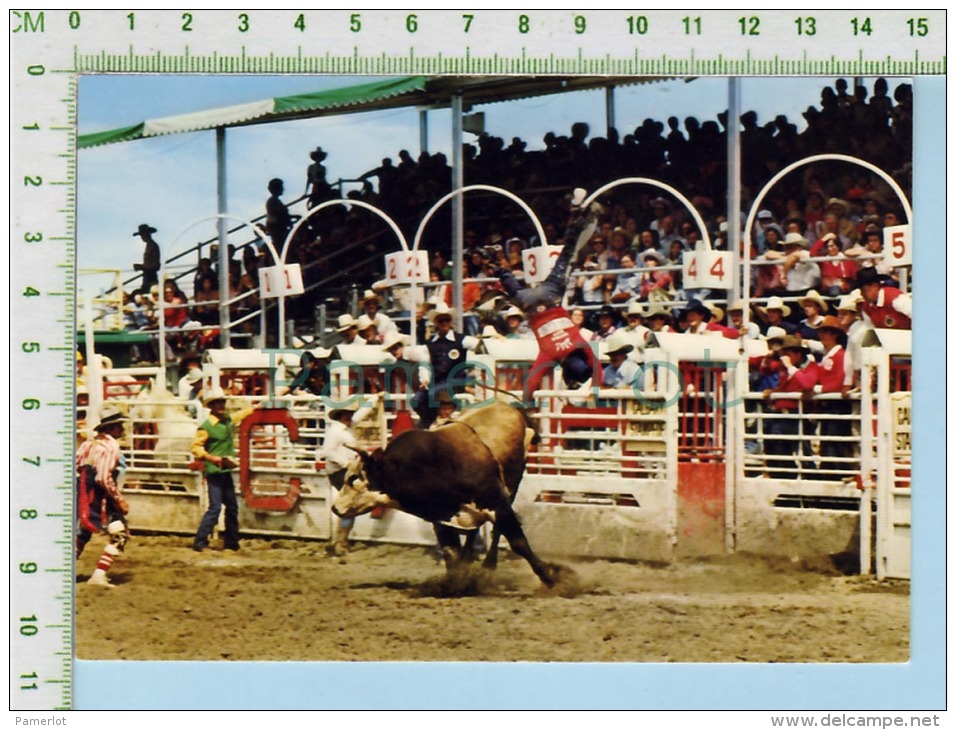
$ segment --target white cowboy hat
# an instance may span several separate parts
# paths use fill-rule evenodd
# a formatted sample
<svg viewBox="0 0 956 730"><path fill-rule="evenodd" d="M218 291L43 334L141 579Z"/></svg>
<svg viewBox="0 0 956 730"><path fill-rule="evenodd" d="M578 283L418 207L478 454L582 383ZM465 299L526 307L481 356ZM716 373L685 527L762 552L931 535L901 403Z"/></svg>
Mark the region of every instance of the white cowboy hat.
<svg viewBox="0 0 956 730"><path fill-rule="evenodd" d="M367 301L375 299L381 305L381 297L375 292L371 289L366 289L361 299L360 298L360 303L363 304Z"/></svg>
<svg viewBox="0 0 956 730"><path fill-rule="evenodd" d="M356 326L356 322L352 315L348 313L338 316L338 325L335 332L342 333Z"/></svg>
<svg viewBox="0 0 956 730"><path fill-rule="evenodd" d="M348 412L353 414L358 411L358 405L354 401L336 408L333 408L328 411L328 418L332 420L336 420L340 414Z"/></svg>
<svg viewBox="0 0 956 730"><path fill-rule="evenodd" d="M802 307L807 302L814 302L820 309L821 313L825 313L829 311L829 304L824 300L819 292L815 290L811 290L805 295L797 300L797 303Z"/></svg>
<svg viewBox="0 0 956 730"><path fill-rule="evenodd" d="M656 316L667 317L671 315L671 312L658 304L651 304L643 317L648 320Z"/></svg>
<svg viewBox="0 0 956 730"><path fill-rule="evenodd" d="M502 335L498 332L494 326L489 324L484 326L481 333L478 336L479 339L502 339Z"/></svg>
<svg viewBox="0 0 956 730"><path fill-rule="evenodd" d="M381 349L383 351L388 352L397 345L406 345L406 339L403 335L393 332L388 332L385 337Z"/></svg>
<svg viewBox="0 0 956 730"><path fill-rule="evenodd" d="M782 301L781 297L773 296L768 299L767 305L763 307L763 311L776 310L780 310L785 318L790 315L791 311L790 307Z"/></svg>
<svg viewBox="0 0 956 730"><path fill-rule="evenodd" d="M102 408L100 412L100 418L99 422L95 428L95 430L99 431L114 425L123 425L127 419L120 409L113 405L107 405Z"/></svg>
<svg viewBox="0 0 956 730"><path fill-rule="evenodd" d="M784 328L777 326L772 326L767 329L766 338L768 341L773 340L780 340L788 334Z"/></svg>
<svg viewBox="0 0 956 730"><path fill-rule="evenodd" d="M836 311L851 311L857 314L859 305L864 300L859 290L854 290L849 293L840 299L836 307Z"/></svg>
<svg viewBox="0 0 956 730"><path fill-rule="evenodd" d="M782 243L784 247L792 245L798 245L804 248L809 247L809 242L805 237L798 233L794 232L791 232L786 234Z"/></svg>
<svg viewBox="0 0 956 730"><path fill-rule="evenodd" d="M360 333L372 326L376 324L368 315L362 314L355 323L355 325Z"/></svg>
<svg viewBox="0 0 956 730"><path fill-rule="evenodd" d="M639 301L635 299L630 302L625 312L625 316L637 315L643 318L646 316L645 310Z"/></svg>
<svg viewBox="0 0 956 730"><path fill-rule="evenodd" d="M512 305L502 313L503 318L507 320L508 318L513 317L517 317L524 318L524 313L520 309L513 305Z"/></svg>
<svg viewBox="0 0 956 730"><path fill-rule="evenodd" d="M652 258L660 265L666 262L664 255L655 249L647 249L640 254L640 260L646 264L647 258Z"/></svg>
<svg viewBox="0 0 956 730"><path fill-rule="evenodd" d="M615 332L605 341L605 354L608 356L619 353L624 354L630 353L634 348L633 344L626 341L623 335L619 332Z"/></svg>
<svg viewBox="0 0 956 730"><path fill-rule="evenodd" d="M705 300L701 303L711 312L712 317L712 321L717 322L723 319L724 315L724 310L714 303Z"/></svg>
<svg viewBox="0 0 956 730"><path fill-rule="evenodd" d="M440 316L448 316L454 318L455 311L453 307L449 307L443 300L433 309L429 311L428 316L429 322L434 322L435 319Z"/></svg>
<svg viewBox="0 0 956 730"><path fill-rule="evenodd" d="M214 386L203 393L202 398L203 405L207 405L217 400L225 400L227 396L223 389L218 386Z"/></svg>

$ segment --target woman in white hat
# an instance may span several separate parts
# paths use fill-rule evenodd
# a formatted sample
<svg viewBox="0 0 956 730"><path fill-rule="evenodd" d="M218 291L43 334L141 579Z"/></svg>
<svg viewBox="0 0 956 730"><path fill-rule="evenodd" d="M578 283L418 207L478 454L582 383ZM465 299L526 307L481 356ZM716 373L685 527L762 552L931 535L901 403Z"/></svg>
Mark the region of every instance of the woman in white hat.
<svg viewBox="0 0 956 730"><path fill-rule="evenodd" d="M755 314L760 321L763 334L766 334L769 327L779 327L785 330L787 334L794 334L797 328L795 324L787 320L791 313L791 309L779 296L771 296L764 307L758 306L755 307Z"/></svg>
<svg viewBox="0 0 956 730"><path fill-rule="evenodd" d="M743 325L743 313L744 307L742 300L736 299L727 304L728 326L739 332L740 336L752 339L760 339L760 331L759 327L754 321L750 320L747 324L746 329Z"/></svg>
<svg viewBox="0 0 956 730"><path fill-rule="evenodd" d="M640 297L642 301L649 301L658 302L672 299L672 291L673 278L670 272L657 270L657 267L667 263L666 258L658 251L651 249L643 252L640 257L644 271L641 278Z"/></svg>
<svg viewBox="0 0 956 730"><path fill-rule="evenodd" d="M390 333L385 336L381 349L390 356L383 364L383 383L384 391L394 395L403 394L410 399L419 388L418 371L423 362L427 361L427 353L422 346L412 347L408 346L406 336L398 333Z"/></svg>
<svg viewBox="0 0 956 730"><path fill-rule="evenodd" d="M358 345L367 344L365 340L359 336L357 322L350 314L346 313L338 316L336 332L341 338L340 344L349 345Z"/></svg>
<svg viewBox="0 0 956 730"><path fill-rule="evenodd" d="M639 377L642 371L639 365L628 358L629 353L634 350L634 346L628 342L621 332L617 330L605 343L605 353L610 363L603 368L601 388L625 388L635 386L640 390Z"/></svg>
<svg viewBox="0 0 956 730"><path fill-rule="evenodd" d="M799 233L788 233L785 237L783 243L786 258L782 266L780 281L790 295L801 295L820 285L821 273L819 265L815 262L807 260L809 256L809 241Z"/></svg>
<svg viewBox="0 0 956 730"><path fill-rule="evenodd" d="M632 300L628 306L624 313L625 325L616 331L625 341L634 346L635 353L642 353L646 343L646 338L650 331L648 327L643 324L645 315L644 309L640 302L636 300ZM633 359L637 355L632 355Z"/></svg>
<svg viewBox="0 0 956 730"><path fill-rule="evenodd" d="M822 323L825 315L829 310L829 306L817 290L812 290L797 300L798 305L802 308L805 316L797 325L797 334L804 340L820 341L817 329Z"/></svg>
<svg viewBox="0 0 956 730"><path fill-rule="evenodd" d="M370 345L381 345L383 341L382 335L378 331L376 323L366 314L361 314L356 322L356 327L359 337Z"/></svg>
<svg viewBox="0 0 956 730"><path fill-rule="evenodd" d="M77 475L76 488L78 530L76 545L76 558L80 555L94 533L107 532L110 541L99 558L95 569L87 583L112 588L106 574L117 556L124 550L128 535L125 516L128 512L128 506L122 495L118 483L125 465L118 441L123 435L127 419L116 406L108 405L101 410L99 423L95 427L95 437L84 442L77 449L75 462Z"/></svg>
<svg viewBox="0 0 956 730"><path fill-rule="evenodd" d="M512 305L502 313L507 330L505 338L515 340L533 339L533 334L527 328L524 315L520 309Z"/></svg>
<svg viewBox="0 0 956 730"><path fill-rule="evenodd" d="M859 307L863 300L859 290L853 290L847 295L841 298L836 306L837 315L841 328L847 333L847 341L844 362L844 383L842 391L844 396L859 388L862 363L862 341L867 332L872 328L870 324L864 321L860 314Z"/></svg>
<svg viewBox="0 0 956 730"><path fill-rule="evenodd" d="M383 312L381 310L382 301L380 296L373 290L369 289L364 292L360 305L365 315L375 324L377 333L381 337L390 332L398 333L398 328L394 321Z"/></svg>

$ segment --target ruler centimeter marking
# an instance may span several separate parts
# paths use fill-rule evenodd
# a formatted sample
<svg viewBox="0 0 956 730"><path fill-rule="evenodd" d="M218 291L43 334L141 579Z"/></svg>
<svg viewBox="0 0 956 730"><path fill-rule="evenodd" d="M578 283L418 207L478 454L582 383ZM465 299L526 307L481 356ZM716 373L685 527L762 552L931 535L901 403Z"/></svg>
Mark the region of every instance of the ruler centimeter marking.
<svg viewBox="0 0 956 730"><path fill-rule="evenodd" d="M943 74L946 70L946 16L943 10L829 11L608 11L535 10L491 11L162 11L14 10L9 13L11 41L11 178L10 366L33 377L11 380L10 607L10 706L27 710L67 709L71 706L74 610L72 481L75 321L76 90L78 73L495 74L732 75L900 75Z"/></svg>

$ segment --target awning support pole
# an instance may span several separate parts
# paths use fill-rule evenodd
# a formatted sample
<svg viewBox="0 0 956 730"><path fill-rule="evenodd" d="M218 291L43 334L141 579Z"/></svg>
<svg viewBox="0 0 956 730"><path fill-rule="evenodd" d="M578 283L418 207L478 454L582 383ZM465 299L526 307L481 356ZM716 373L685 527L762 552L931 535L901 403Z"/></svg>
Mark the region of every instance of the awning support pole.
<svg viewBox="0 0 956 730"><path fill-rule="evenodd" d="M728 81L727 154L728 185L727 204L727 251L736 256L743 264L741 277L742 281L735 282L734 293L739 291L743 301L743 326L747 327L750 320L750 246L748 241L741 242L741 169L739 128L740 108L740 78L730 77ZM741 267L734 267L734 271L740 271ZM743 347L744 338L739 340Z"/></svg>
<svg viewBox="0 0 956 730"><path fill-rule="evenodd" d="M223 348L230 348L230 316L228 300L230 299L229 284L229 262L227 225L225 218L220 217L217 222L218 239L219 297L220 343ZM227 214L226 161L226 132L225 127L216 127L217 190L217 212L221 215Z"/></svg>
<svg viewBox="0 0 956 730"><path fill-rule="evenodd" d="M422 108L419 112L419 133L420 141L419 146L422 153L428 152L428 111Z"/></svg>
<svg viewBox="0 0 956 730"><path fill-rule="evenodd" d="M464 265L463 234L463 195L457 195L452 201L452 257L453 279L453 305L456 315L456 328L461 332L463 324L463 269ZM452 136L452 190L458 190L464 186L462 155L463 129L463 112L462 95L457 93L451 96Z"/></svg>
<svg viewBox="0 0 956 730"><path fill-rule="evenodd" d="M610 130L616 128L615 101L614 94L615 90L615 86L609 86L605 88L606 119L607 135L610 136Z"/></svg>

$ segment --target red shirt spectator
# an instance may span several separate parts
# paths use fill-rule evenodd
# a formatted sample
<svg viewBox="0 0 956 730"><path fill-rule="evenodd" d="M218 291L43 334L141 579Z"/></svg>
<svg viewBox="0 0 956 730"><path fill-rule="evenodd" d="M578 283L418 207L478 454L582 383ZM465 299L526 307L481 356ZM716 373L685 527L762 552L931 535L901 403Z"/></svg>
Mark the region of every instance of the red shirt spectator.
<svg viewBox="0 0 956 730"><path fill-rule="evenodd" d="M912 329L912 301L910 296L893 287L883 287L881 276L873 266L861 270L856 282L864 299L859 308L869 318L874 328L899 329Z"/></svg>
<svg viewBox="0 0 956 730"><path fill-rule="evenodd" d="M819 380L818 365L807 357L807 349L798 337L788 336L782 339L780 350L781 355L780 362L784 369L780 374L780 381L778 386L772 390L765 391L765 397L773 392L780 393L812 393ZM773 400L773 408L779 412L796 410L799 404L797 400L784 398Z"/></svg>

